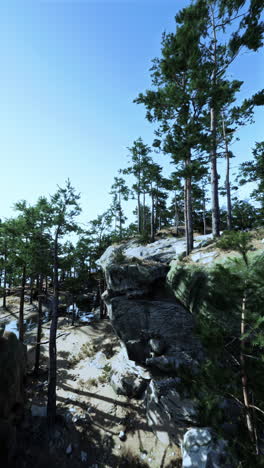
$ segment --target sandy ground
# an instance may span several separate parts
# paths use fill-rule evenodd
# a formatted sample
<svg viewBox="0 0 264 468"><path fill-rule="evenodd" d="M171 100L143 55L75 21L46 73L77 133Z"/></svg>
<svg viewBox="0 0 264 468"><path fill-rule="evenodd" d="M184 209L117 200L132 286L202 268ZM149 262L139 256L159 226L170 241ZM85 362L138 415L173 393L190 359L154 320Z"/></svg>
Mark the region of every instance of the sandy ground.
<svg viewBox="0 0 264 468"><path fill-rule="evenodd" d="M29 371L26 388L26 417L19 431L20 449L15 466L21 468L35 467L40 468L58 466L67 468L83 467L142 467L165 468L181 466L179 446L166 446L160 442L147 425L143 401L116 395L109 382L109 374L111 370L111 361L121 347L108 320L94 322L84 326L71 326L66 318L61 317L59 321L57 344L57 399L58 421L55 439L52 443L46 435L46 417L32 417L31 412L32 405L36 405L42 411L47 401L47 375L48 353L49 321L43 325L41 353L41 371L38 379L31 374L35 349L36 331L34 327L25 333L25 340L28 344L28 361ZM10 322L17 318L19 298L8 297L8 312L0 310L0 318ZM36 319L36 308L26 303L25 312L25 319ZM119 440L119 431L125 431L126 441Z"/></svg>

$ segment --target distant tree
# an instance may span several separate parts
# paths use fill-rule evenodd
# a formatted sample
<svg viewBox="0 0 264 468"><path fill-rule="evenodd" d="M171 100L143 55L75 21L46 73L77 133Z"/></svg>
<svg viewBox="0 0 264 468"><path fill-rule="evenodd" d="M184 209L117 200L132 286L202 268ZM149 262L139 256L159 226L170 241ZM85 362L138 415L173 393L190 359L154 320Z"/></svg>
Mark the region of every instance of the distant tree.
<svg viewBox="0 0 264 468"><path fill-rule="evenodd" d="M141 194L145 198L146 188L146 183L145 174L146 168L150 161L149 152L150 154L150 148L145 144L143 142L142 138L137 138L139 139L135 140L132 147L128 148L131 166L130 166L122 171L125 174L132 174L136 178L136 182L132 188L136 194L137 200L138 231L138 233L142 233L143 226L145 221L142 215L141 202ZM145 205L143 202L143 209ZM143 210L143 214L144 216L144 208Z"/></svg>
<svg viewBox="0 0 264 468"><path fill-rule="evenodd" d="M59 187L56 193L50 197L51 216L50 225L50 230L53 240L53 289L53 310L50 330L49 349L49 367L48 390L48 398L47 409L48 423L51 430L54 426L56 414L56 397L57 357L56 344L57 325L58 319L58 300L59 294L58 271L58 255L60 240L65 234L78 230L78 227L75 221L76 216L78 216L81 210L79 203L80 195L76 193L76 192L69 180L67 180L64 188Z"/></svg>
<svg viewBox="0 0 264 468"><path fill-rule="evenodd" d="M241 200L237 200L237 201L233 203L233 227L236 229L250 229L254 227L257 223L259 217L258 213L258 209L253 205L246 201Z"/></svg>
<svg viewBox="0 0 264 468"><path fill-rule="evenodd" d="M110 194L113 195L113 210L115 214L115 220L119 227L119 236L121 240L122 238L122 227L125 222L125 218L123 209L122 205L122 201L127 201L129 197L130 193L130 192L126 184L124 179L120 177L116 177L115 176L113 185L111 186L111 190Z"/></svg>
<svg viewBox="0 0 264 468"><path fill-rule="evenodd" d="M256 201L260 203L261 208L261 212L260 223L264 218L264 141L256 143L254 150L253 151L253 161L249 161L241 164L239 173L240 185L243 185L248 182L253 182L257 183L258 187L254 189L251 195Z"/></svg>

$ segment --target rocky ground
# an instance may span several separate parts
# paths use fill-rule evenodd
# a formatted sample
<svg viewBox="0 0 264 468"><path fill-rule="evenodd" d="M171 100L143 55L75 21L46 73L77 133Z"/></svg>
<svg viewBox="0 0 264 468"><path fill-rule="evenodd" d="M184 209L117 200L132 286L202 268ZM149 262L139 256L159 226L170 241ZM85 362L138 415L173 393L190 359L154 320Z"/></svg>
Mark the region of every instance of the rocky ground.
<svg viewBox="0 0 264 468"><path fill-rule="evenodd" d="M25 334L25 340L28 346L28 372L26 380L26 398L25 417L17 430L18 451L14 466L18 468L71 467L154 467L181 467L180 450L176 445L165 445L159 441L147 424L143 399L131 399L115 393L109 382L112 366L120 349L120 342L116 337L108 320L96 321L89 325L72 326L66 317L60 317L57 344L58 370L57 403L58 417L56 429L53 439L49 440L46 427L45 411L47 400L47 368L49 321L43 327L40 376L36 378L31 373L34 360L34 345L36 334L36 305L27 304L25 306L25 319L28 325L28 329ZM1 324L5 322L7 329L13 330L18 318L19 297L8 297L8 311L0 310Z"/></svg>

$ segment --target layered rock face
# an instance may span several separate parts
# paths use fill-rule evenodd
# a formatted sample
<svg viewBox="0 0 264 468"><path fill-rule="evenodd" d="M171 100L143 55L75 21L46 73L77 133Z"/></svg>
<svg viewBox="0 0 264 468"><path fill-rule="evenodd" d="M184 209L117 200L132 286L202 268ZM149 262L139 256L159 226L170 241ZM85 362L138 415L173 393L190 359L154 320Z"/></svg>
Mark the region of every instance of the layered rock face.
<svg viewBox="0 0 264 468"><path fill-rule="evenodd" d="M170 262L185 251L185 241L181 239L170 238L160 240L145 246L137 245L134 240L121 245L109 247L98 262L104 270L107 285L107 289L103 295L113 327L124 346L130 362L134 361L144 367L149 373L149 378L141 376L136 388L143 391L146 387L145 398L147 421L162 442L167 443L172 439L178 441L188 426L195 421L195 403L179 393L176 385L180 379L175 379L179 366L187 366L191 371L195 370L203 356L202 347L194 331L195 323L193 315L179 303L167 285L167 277ZM114 388L118 386L118 392L131 396L139 394L131 386L131 382L136 380L137 375L131 370L124 372L124 378L115 372L112 383ZM204 242L204 237L195 243Z"/></svg>
<svg viewBox="0 0 264 468"><path fill-rule="evenodd" d="M118 336L126 347L129 359L148 366L155 367L167 373L175 371L181 364L191 366L197 365L197 361L202 357L201 346L194 334L194 316L180 304L166 285L166 279L169 268L168 263L175 257L178 249L178 254L182 253L184 246L184 240L168 239L163 239L147 246L136 246L134 241L124 245L122 249L122 263L117 263L115 254L119 253L120 259L120 246L110 246L98 262L104 270L108 290L103 295L111 322ZM157 261L159 254L161 261Z"/></svg>
<svg viewBox="0 0 264 468"><path fill-rule="evenodd" d="M14 333L6 332L0 338L0 456L1 466L8 466L14 454L16 442L16 424L23 412L23 383L26 364L26 346L19 341Z"/></svg>

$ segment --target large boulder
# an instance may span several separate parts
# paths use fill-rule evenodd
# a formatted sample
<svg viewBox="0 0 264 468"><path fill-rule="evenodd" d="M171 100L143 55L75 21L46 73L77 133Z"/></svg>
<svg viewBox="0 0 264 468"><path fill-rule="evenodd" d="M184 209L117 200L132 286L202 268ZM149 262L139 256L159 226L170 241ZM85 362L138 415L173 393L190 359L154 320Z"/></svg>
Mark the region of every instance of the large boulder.
<svg viewBox="0 0 264 468"><path fill-rule="evenodd" d="M118 245L113 245L109 246L97 262L102 268L104 271L110 265L116 263L117 254L121 252L124 258L130 259L137 259L143 261L156 261L162 263L169 264L174 259L176 259L186 251L186 241L184 237L180 238L169 237L164 239L160 239L152 243L146 245L142 245L135 239L130 240ZM206 235L196 236L194 240L194 247L199 248L212 239L212 234Z"/></svg>
<svg viewBox="0 0 264 468"><path fill-rule="evenodd" d="M132 360L143 363L154 354L160 355L162 353L179 359L177 360L186 362L189 360L183 358L184 354L190 357L196 358L201 352L201 347L199 342L194 335L194 318L189 312L176 302L160 301L162 300L153 301L145 299L129 299L124 296L110 298L107 306L110 319L115 330L120 339L126 346L129 358ZM160 343L160 347L158 347L158 340ZM158 352L154 351L158 348Z"/></svg>
<svg viewBox="0 0 264 468"><path fill-rule="evenodd" d="M8 466L15 451L16 441L16 424L23 413L24 397L24 388L23 384L26 365L26 346L19 341L14 333L10 332L5 332L0 338L0 459L2 462L1 466Z"/></svg>
<svg viewBox="0 0 264 468"><path fill-rule="evenodd" d="M227 452L227 442L222 439L217 439L210 428L192 428L185 433L182 444L182 468L231 468L235 466Z"/></svg>
<svg viewBox="0 0 264 468"><path fill-rule="evenodd" d="M135 296L135 291L140 295L147 294L150 290L153 284L158 280L164 279L169 269L167 266L156 262L151 264L130 263L122 264L112 264L107 267L105 271L106 282L109 290L114 294L120 295L125 294L129 295L129 293Z"/></svg>
<svg viewBox="0 0 264 468"><path fill-rule="evenodd" d="M187 427L196 423L197 421L197 414L196 403L188 398L180 394L180 392L176 389L180 382L180 378L168 378L160 380L152 380L147 389L145 399L147 420L149 425L155 433L161 442L167 445L171 442L179 443Z"/></svg>
<svg viewBox="0 0 264 468"><path fill-rule="evenodd" d="M136 397L136 398L140 396L146 388L151 378L148 372L140 366L135 365L134 361L129 360L125 348L121 348L120 352L111 360L112 374L110 382L115 392L119 395L123 395L129 397L129 398Z"/></svg>

